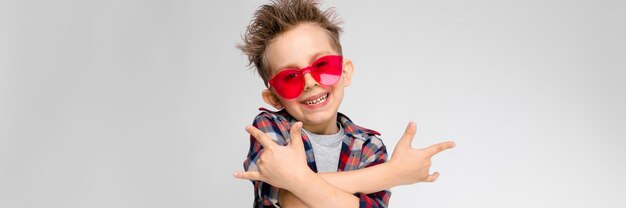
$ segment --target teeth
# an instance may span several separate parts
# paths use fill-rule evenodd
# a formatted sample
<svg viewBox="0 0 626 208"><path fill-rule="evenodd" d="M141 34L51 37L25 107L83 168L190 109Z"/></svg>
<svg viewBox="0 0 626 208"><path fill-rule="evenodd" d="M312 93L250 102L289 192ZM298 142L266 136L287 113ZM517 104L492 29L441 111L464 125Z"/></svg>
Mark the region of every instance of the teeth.
<svg viewBox="0 0 626 208"><path fill-rule="evenodd" d="M315 100L311 101L308 101L304 103L308 105L313 105L318 104L322 102L327 98L328 94L325 95Z"/></svg>

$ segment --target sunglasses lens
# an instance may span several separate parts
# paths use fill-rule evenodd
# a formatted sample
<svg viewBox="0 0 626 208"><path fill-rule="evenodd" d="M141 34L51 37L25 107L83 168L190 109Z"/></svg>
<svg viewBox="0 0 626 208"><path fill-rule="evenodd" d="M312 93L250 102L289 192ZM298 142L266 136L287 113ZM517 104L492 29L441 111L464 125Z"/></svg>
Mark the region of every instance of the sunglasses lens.
<svg viewBox="0 0 626 208"><path fill-rule="evenodd" d="M290 70L285 70L281 72L277 75L270 81L272 85L279 95L280 95L284 98L288 99L292 99L298 97L302 91L303 87L303 82L304 80L301 73L297 70L288 69Z"/></svg>
<svg viewBox="0 0 626 208"><path fill-rule="evenodd" d="M342 60L341 56L325 56L316 61L315 65L316 69L312 74L314 78L319 83L323 85L329 86L334 84L340 79L342 72L342 65L341 67Z"/></svg>

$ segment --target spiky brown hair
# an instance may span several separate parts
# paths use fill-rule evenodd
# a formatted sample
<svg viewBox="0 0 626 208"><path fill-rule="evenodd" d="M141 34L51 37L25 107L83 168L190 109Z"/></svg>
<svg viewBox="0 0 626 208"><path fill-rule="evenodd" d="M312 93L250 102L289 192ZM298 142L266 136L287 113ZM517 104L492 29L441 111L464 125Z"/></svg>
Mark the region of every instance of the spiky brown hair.
<svg viewBox="0 0 626 208"><path fill-rule="evenodd" d="M254 65L258 73L263 80L266 87L268 86L269 76L271 75L265 57L266 48L273 39L300 24L305 23L312 23L321 27L327 31L331 40L331 46L340 54L342 54L341 43L340 45L339 36L342 30L339 26L340 22L337 17L332 8L322 11L318 8L319 4L316 0L273 0L270 4L262 5L254 14L253 18L250 22L244 35L242 36L243 42L236 46L248 56L249 66Z"/></svg>

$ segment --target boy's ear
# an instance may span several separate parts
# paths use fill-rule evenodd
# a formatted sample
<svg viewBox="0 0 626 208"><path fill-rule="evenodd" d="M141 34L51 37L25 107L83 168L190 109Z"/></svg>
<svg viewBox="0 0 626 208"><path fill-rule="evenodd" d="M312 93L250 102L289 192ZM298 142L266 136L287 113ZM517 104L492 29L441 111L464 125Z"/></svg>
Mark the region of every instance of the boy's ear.
<svg viewBox="0 0 626 208"><path fill-rule="evenodd" d="M343 69L342 77L344 85L345 88L351 84L351 80L354 72L354 67L352 61L349 59L344 59L343 64L342 71Z"/></svg>
<svg viewBox="0 0 626 208"><path fill-rule="evenodd" d="M274 93L269 89L266 89L262 91L262 97L264 101L268 104L272 106L278 110L280 110L284 107L282 105Z"/></svg>

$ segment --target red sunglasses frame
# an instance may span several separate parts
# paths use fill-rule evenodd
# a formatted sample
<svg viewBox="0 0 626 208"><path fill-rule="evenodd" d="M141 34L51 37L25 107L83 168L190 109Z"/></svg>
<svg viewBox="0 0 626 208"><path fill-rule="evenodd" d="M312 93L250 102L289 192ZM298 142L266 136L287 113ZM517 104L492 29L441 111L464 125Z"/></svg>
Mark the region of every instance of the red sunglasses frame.
<svg viewBox="0 0 626 208"><path fill-rule="evenodd" d="M282 70L269 80L269 85L282 97L286 99L294 99L300 96L303 92L305 83L304 78L305 73L309 73L319 84L326 86L334 85L340 79L342 72L343 58L339 55L328 55L318 58L312 65L299 69L287 68Z"/></svg>

